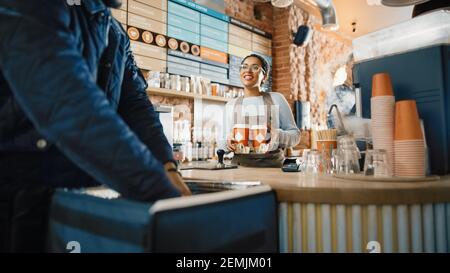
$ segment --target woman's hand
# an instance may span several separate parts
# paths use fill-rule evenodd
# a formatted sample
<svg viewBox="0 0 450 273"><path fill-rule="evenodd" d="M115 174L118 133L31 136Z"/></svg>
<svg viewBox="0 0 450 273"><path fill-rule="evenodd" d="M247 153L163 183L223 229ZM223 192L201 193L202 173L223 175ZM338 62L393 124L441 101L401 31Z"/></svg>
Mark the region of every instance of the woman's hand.
<svg viewBox="0 0 450 273"><path fill-rule="evenodd" d="M227 147L229 150L234 152L236 149L236 144L234 144L235 141L233 135L231 134L230 133L227 137Z"/></svg>
<svg viewBox="0 0 450 273"><path fill-rule="evenodd" d="M279 148L279 134L281 131L281 129L272 129L270 132L270 142L268 143L269 147L268 148L268 152L276 150Z"/></svg>

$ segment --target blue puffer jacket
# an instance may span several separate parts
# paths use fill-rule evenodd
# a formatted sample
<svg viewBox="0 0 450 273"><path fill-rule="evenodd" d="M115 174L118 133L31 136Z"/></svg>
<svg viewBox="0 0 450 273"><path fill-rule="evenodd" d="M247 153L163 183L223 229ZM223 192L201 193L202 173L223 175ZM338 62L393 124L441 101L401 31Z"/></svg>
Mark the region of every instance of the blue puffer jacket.
<svg viewBox="0 0 450 273"><path fill-rule="evenodd" d="M100 0L81 1L81 5L69 5L75 1L59 0L0 0L0 156L26 152L42 156L42 161L57 161L54 165L69 164L61 168L77 170L118 191L125 197L148 201L164 198L179 196L179 192L174 188L165 174L163 163L173 160L171 147L164 135L158 116L145 93L146 83L135 63L130 48L130 42L120 24L112 18L109 8ZM46 173L47 179L58 179L58 172L51 176ZM61 185L65 184L61 175Z"/></svg>

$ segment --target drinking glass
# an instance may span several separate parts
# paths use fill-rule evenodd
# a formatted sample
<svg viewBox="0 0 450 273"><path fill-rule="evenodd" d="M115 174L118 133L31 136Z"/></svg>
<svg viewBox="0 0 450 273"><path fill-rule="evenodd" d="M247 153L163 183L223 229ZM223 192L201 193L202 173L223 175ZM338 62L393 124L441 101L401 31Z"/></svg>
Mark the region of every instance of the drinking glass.
<svg viewBox="0 0 450 273"><path fill-rule="evenodd" d="M340 149L339 154L339 168L338 172L340 173L347 174L356 174L360 172L359 157L360 156L358 151L353 148L348 148L346 149Z"/></svg>
<svg viewBox="0 0 450 273"><path fill-rule="evenodd" d="M322 160L321 154L316 150L312 150L308 153L305 169L305 173L308 174L318 174L320 171Z"/></svg>
<svg viewBox="0 0 450 273"><path fill-rule="evenodd" d="M366 152L366 156L364 166L364 174L367 175L372 175L375 177L388 177L392 176L392 175L389 170L389 166L390 162L389 162L386 150L382 149L378 149L374 150L367 150Z"/></svg>
<svg viewBox="0 0 450 273"><path fill-rule="evenodd" d="M327 166L326 173L329 174L335 174L339 173L339 165L340 159L339 154L339 150L335 149L334 148L331 152L331 155L328 161L327 162Z"/></svg>

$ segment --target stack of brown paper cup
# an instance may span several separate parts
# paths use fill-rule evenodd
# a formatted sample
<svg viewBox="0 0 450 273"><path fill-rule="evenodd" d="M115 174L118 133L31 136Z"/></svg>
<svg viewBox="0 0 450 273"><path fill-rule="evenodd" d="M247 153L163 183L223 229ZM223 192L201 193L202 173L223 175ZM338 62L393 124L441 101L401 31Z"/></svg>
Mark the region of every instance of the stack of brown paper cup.
<svg viewBox="0 0 450 273"><path fill-rule="evenodd" d="M415 100L406 100L404 101L400 101L396 103L395 128L395 139L394 143L395 157L395 161L394 163L396 176L413 177L421 177L425 176L425 152L424 137L422 131Z"/></svg>
<svg viewBox="0 0 450 273"><path fill-rule="evenodd" d="M389 175L393 175L395 173L394 156L394 135L395 99L389 74L385 73L374 74L372 81L371 115L372 119L372 136L374 149L381 149L386 150L387 156L388 154Z"/></svg>

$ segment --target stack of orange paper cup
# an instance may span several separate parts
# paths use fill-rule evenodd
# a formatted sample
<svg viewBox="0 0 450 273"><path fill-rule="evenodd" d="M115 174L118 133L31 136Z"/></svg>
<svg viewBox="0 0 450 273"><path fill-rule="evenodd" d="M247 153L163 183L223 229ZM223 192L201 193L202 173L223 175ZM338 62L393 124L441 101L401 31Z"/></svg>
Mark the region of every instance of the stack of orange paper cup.
<svg viewBox="0 0 450 273"><path fill-rule="evenodd" d="M415 100L404 100L396 103L395 128L395 139L394 143L395 155L395 161L394 163L396 176L411 177L421 177L425 176L425 152L424 137L422 131Z"/></svg>
<svg viewBox="0 0 450 273"><path fill-rule="evenodd" d="M389 171L390 175L394 175L394 122L395 100L390 75L386 73L380 73L374 75L372 79L372 96L371 100L372 134L374 149L382 149L386 150L388 157Z"/></svg>

